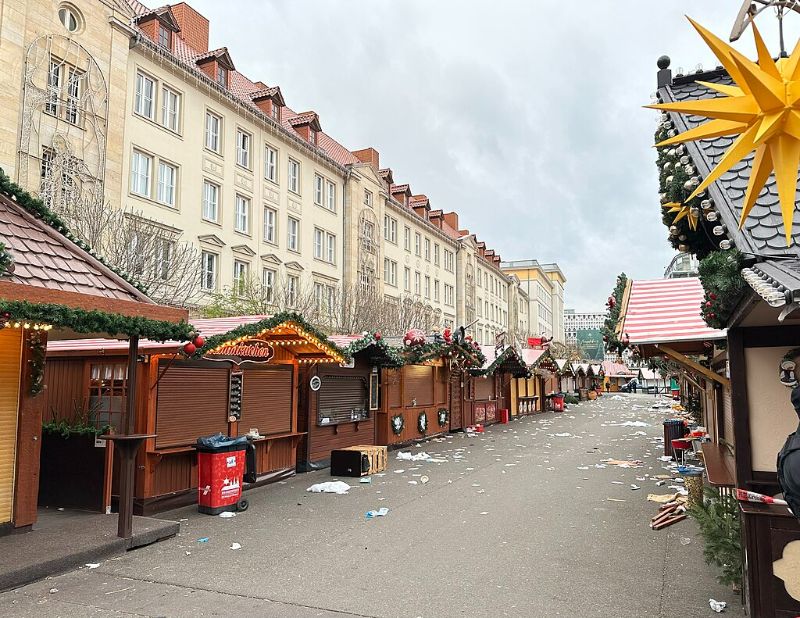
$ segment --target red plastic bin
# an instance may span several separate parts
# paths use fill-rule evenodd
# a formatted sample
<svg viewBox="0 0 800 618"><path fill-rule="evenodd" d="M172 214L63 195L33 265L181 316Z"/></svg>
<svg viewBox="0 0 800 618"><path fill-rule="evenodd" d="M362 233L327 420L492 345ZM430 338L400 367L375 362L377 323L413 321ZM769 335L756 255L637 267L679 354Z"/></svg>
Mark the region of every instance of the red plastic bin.
<svg viewBox="0 0 800 618"><path fill-rule="evenodd" d="M248 501L241 499L242 493L243 478L245 469L245 454L247 445L238 444L214 449L198 446L198 512L215 515L225 511L246 510Z"/></svg>
<svg viewBox="0 0 800 618"><path fill-rule="evenodd" d="M508 424L510 419L510 414L508 409L500 409L499 411L498 409L499 422L502 424Z"/></svg>
<svg viewBox="0 0 800 618"><path fill-rule="evenodd" d="M564 411L564 394L554 394L552 398L553 411L560 412Z"/></svg>

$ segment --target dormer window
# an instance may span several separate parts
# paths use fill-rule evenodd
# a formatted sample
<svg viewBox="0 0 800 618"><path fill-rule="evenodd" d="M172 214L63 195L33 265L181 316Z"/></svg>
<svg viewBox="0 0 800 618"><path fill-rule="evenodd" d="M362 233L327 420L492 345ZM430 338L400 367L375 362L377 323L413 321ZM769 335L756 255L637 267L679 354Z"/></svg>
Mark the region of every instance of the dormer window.
<svg viewBox="0 0 800 618"><path fill-rule="evenodd" d="M227 69L218 63L216 73L216 82L223 87L227 87L228 77L228 73Z"/></svg>
<svg viewBox="0 0 800 618"><path fill-rule="evenodd" d="M309 128L308 137L308 141L312 144L316 144L316 133L313 129Z"/></svg>
<svg viewBox="0 0 800 618"><path fill-rule="evenodd" d="M158 24L158 44L162 47L167 49L171 49L172 32L162 24Z"/></svg>
<svg viewBox="0 0 800 618"><path fill-rule="evenodd" d="M280 106L279 106L273 101L271 105L271 110L270 115L275 121L279 122L280 120Z"/></svg>

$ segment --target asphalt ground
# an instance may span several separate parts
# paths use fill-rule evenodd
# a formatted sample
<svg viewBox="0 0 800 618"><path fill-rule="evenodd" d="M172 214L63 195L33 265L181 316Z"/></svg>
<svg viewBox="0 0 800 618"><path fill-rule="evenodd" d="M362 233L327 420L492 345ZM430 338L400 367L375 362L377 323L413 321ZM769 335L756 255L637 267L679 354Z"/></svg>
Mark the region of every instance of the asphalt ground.
<svg viewBox="0 0 800 618"><path fill-rule="evenodd" d="M668 485L657 487L653 475L663 474L661 422L668 412L649 408L655 398L644 395L605 396L597 401L582 403L563 413L547 413L488 428L483 435L456 434L405 450L447 460L442 463L399 461L391 451L389 469L364 485L357 479L341 479L352 486L347 495L307 493L311 484L333 480L326 471L300 475L286 482L249 491L250 509L231 518L205 516L190 507L163 515L182 522L179 536L100 563L99 568L84 568L0 594L0 616L136 616L395 617L508 616L538 618L551 616L624 618L718 616L709 607L709 598L728 602L727 616L743 616L739 596L716 582L714 569L703 562L701 540L691 519L654 533L648 526L659 505L647 501L647 493L668 493ZM602 467L604 459L643 460L638 468ZM367 520L365 511L387 507L387 516ZM643 421L644 427L625 424Z"/></svg>

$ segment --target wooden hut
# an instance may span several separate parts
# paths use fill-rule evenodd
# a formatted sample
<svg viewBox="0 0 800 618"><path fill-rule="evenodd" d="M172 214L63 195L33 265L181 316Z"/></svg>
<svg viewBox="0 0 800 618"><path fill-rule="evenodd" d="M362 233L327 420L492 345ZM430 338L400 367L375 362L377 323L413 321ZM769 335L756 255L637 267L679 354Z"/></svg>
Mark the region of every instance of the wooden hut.
<svg viewBox="0 0 800 618"><path fill-rule="evenodd" d="M80 474L84 454L52 450L43 452L43 422L48 420L46 413L46 350L57 338L77 333L98 336L131 337L130 342L119 342L124 362L136 368L136 341L139 334L187 340L191 331L185 311L156 305L130 282L80 246L61 221L40 202L21 191L0 171L0 342L0 533L30 529L37 520L41 480L48 481L47 470L56 469L69 473L73 486L86 485L92 480ZM127 433L136 411L134 398L130 397L119 406L120 432ZM124 491L120 522L120 536L130 537L132 516L128 491ZM94 426L81 426L80 430L93 435L87 454L98 456L101 462L109 458L111 449L97 449L94 445ZM59 429L69 436L76 426L65 422ZM132 473L133 464L121 466L123 474Z"/></svg>
<svg viewBox="0 0 800 618"><path fill-rule="evenodd" d="M381 376L382 397L381 407L376 416L376 445L400 444L429 437L437 434L463 429L468 425L463 406L464 395L463 391L468 381L467 369L482 366L485 360L480 348L470 340L449 335L446 330L445 336L420 337L404 338L401 350L405 365L401 367L382 369Z"/></svg>
<svg viewBox="0 0 800 618"><path fill-rule="evenodd" d="M577 394L577 389L575 371L571 362L567 359L555 359L556 364L558 369L557 373L558 377L559 392L571 394Z"/></svg>
<svg viewBox="0 0 800 618"><path fill-rule="evenodd" d="M137 513L148 514L196 501L197 458L194 446L198 437L220 432L230 436L252 433L255 446L255 477L249 486L264 484L295 474L296 450L303 435L298 428L298 386L301 367L342 363L345 354L296 314L286 313L271 317L259 316L196 320L194 325L206 339L204 348L187 356L178 344L141 340L139 347L142 371L134 387L141 396L136 430L150 436L137 460L135 503ZM57 342L48 352L46 405L56 414L73 409L76 399L82 405L99 405L101 409L114 409L114 399L129 386L120 376L126 348L117 341L102 339Z"/></svg>
<svg viewBox="0 0 800 618"><path fill-rule="evenodd" d="M375 445L375 416L381 409L381 369L401 367L404 360L397 350L387 345L379 333L371 334L329 337L330 341L342 349L351 360L347 365L315 364L301 368L300 381L299 429L303 436L297 453L297 470L303 472L330 466L331 451L358 445Z"/></svg>
<svg viewBox="0 0 800 618"><path fill-rule="evenodd" d="M602 361L603 379L603 390L613 392L617 392L632 379L637 378L638 372L630 369L623 363L608 361Z"/></svg>
<svg viewBox="0 0 800 618"><path fill-rule="evenodd" d="M534 372L538 359L546 353L544 349L536 349L526 348L519 351L524 366L529 370L525 376L515 377L511 383L511 388L512 416L522 416L544 411L544 385L542 376Z"/></svg>
<svg viewBox="0 0 800 618"><path fill-rule="evenodd" d="M465 389L463 391L463 412L467 425L492 424L500 420L499 411L505 409L510 411L514 406L512 385L515 379L528 377L529 371L521 356L513 346L506 346L499 348L492 346L482 346L482 351L486 359L483 367L469 370Z"/></svg>

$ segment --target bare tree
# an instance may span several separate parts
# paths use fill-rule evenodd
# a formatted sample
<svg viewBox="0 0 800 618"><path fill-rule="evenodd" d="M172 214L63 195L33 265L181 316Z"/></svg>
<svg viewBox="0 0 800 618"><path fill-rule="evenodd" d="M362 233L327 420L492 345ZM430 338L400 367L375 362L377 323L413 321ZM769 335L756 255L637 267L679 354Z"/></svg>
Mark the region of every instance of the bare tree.
<svg viewBox="0 0 800 618"><path fill-rule="evenodd" d="M550 350L554 357L574 361L582 360L584 357L581 349L576 344L566 344L559 342L551 342L550 346Z"/></svg>

